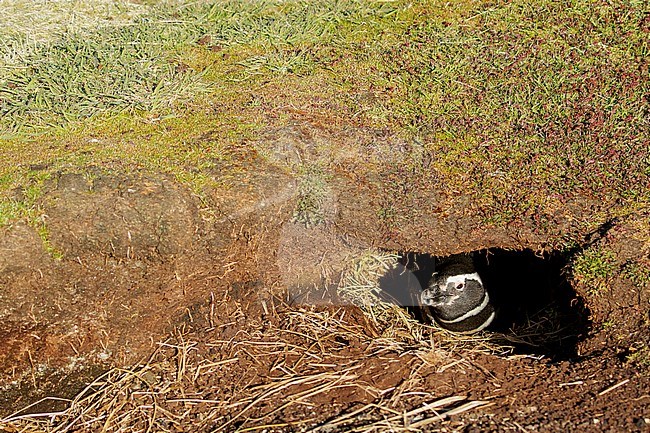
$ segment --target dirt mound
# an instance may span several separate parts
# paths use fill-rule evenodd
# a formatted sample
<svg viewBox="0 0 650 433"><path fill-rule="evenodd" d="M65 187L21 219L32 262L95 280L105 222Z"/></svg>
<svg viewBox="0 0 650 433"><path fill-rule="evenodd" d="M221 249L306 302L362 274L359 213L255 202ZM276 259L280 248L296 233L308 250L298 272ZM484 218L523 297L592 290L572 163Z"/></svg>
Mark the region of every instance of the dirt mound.
<svg viewBox="0 0 650 433"><path fill-rule="evenodd" d="M99 255L119 259L150 259L186 253L193 248L199 227L197 213L199 207L194 198L174 181L141 173L108 175L95 170L84 173L70 173L60 174L55 181L56 185L45 200L44 206L51 245L69 258L78 257L82 259L87 255Z"/></svg>
<svg viewBox="0 0 650 433"><path fill-rule="evenodd" d="M71 398L89 379L110 368L135 364L158 349L154 356L128 374L116 369L81 396L58 420L62 424L98 414L97 397L113 395L127 407L161 409L162 417L144 409L132 422L119 417L113 427L195 430L263 428L281 432L313 427L328 432L393 428L445 429L452 431L473 425L476 430L588 428L605 425L611 429L646 429L648 352L649 252L646 214L621 218L593 233L572 222L544 231L526 222L494 229L473 213L471 198L449 197L424 185L401 195L396 160L375 178L329 177L315 168L296 179L254 157L260 169L234 177L230 188L209 192L202 202L181 185L165 176L137 171L130 174L93 169L57 175L41 202L46 231L19 222L2 232L0 314L0 382L3 389L0 405L6 414L51 393ZM463 341L411 322L388 324L369 317L353 306L331 306L332 298L315 298L312 288L335 287L340 274L353 257L376 248L444 255L458 252L502 250L501 259L508 260L508 251L527 249L529 256L556 243L555 232L564 230L580 241L569 253L570 284L591 313L589 338L576 345L563 362L550 362L534 349L514 356L509 341L482 337ZM302 145L280 140L268 148L279 147L276 164L292 164L295 158L319 158L309 135L299 135ZM70 402L50 401L29 410L59 410ZM568 402L584 412L558 413ZM342 167L347 161L343 152L334 159ZM200 207L210 201L210 213ZM306 302L319 307L299 306Z"/></svg>
<svg viewBox="0 0 650 433"><path fill-rule="evenodd" d="M575 259L572 265L572 280L577 291L587 299L595 324L591 338L582 345L582 353L599 353L604 350L614 352L623 360L629 359L647 368L650 364L650 352L648 348L650 341L650 255L650 214L637 214L616 222L604 236L592 244Z"/></svg>
<svg viewBox="0 0 650 433"><path fill-rule="evenodd" d="M35 228L22 224L15 224L3 232L3 243L6 248L0 258L3 289L0 303L3 319L1 326L0 373L4 385L21 383L22 395L41 394L58 385L54 372L61 371L76 375L88 370L96 372L109 366L139 359L144 350L149 350L151 336L160 335L179 320L187 306L206 295L198 292L206 283L197 281L218 262L206 260L206 248L200 244L196 235L199 220L195 200L174 182L158 176L112 174L95 170L84 172L61 174L50 186L43 203L48 250ZM20 405L27 401L3 392L3 404ZM62 260L54 257L63 254Z"/></svg>

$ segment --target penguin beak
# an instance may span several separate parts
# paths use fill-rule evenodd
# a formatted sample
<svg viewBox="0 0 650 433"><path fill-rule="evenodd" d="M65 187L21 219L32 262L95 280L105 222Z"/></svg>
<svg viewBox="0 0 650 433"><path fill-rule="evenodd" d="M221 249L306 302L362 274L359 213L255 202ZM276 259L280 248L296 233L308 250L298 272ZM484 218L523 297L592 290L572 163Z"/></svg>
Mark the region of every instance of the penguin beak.
<svg viewBox="0 0 650 433"><path fill-rule="evenodd" d="M449 295L441 294L437 294L430 298L429 299L434 303L442 303L451 296Z"/></svg>
<svg viewBox="0 0 650 433"><path fill-rule="evenodd" d="M445 303L452 295L451 293L448 293L446 289L443 289L438 286L433 286L422 292L422 296L423 304L431 306L440 305Z"/></svg>

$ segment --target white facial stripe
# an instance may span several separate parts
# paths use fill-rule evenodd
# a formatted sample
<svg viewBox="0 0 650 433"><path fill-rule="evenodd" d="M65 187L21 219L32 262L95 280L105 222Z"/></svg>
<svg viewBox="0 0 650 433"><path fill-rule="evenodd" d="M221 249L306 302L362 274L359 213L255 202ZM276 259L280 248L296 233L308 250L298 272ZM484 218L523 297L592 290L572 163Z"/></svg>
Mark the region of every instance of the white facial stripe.
<svg viewBox="0 0 650 433"><path fill-rule="evenodd" d="M473 273L469 274L463 274L451 276L447 277L446 280L447 283L454 283L454 285L461 283L465 283L466 280L473 280L477 281L482 284L482 281L478 273Z"/></svg>
<svg viewBox="0 0 650 433"><path fill-rule="evenodd" d="M478 314L488 305L489 301L489 297L487 292L486 292L482 303L477 307L457 318L452 320L444 320L439 318L438 320L443 323L449 324L456 323L460 322L470 317L472 317Z"/></svg>

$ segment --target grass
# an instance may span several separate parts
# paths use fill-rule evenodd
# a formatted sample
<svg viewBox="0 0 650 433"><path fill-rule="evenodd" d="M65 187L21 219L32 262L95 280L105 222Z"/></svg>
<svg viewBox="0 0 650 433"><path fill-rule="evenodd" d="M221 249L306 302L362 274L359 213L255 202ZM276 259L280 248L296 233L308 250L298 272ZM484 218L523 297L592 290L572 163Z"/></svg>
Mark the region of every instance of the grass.
<svg viewBox="0 0 650 433"><path fill-rule="evenodd" d="M50 177L48 173L37 170L25 169L20 175L21 178L27 179L27 184L21 188L14 188L6 199L0 202L0 226L3 226L17 219L26 218L33 222L37 219L36 207L36 202L42 194L44 184ZM0 185L6 186L13 186L16 180L12 175L8 174L0 178Z"/></svg>
<svg viewBox="0 0 650 433"><path fill-rule="evenodd" d="M44 127L60 126L102 113L129 112L164 112L209 90L210 80L201 80L204 70L196 71L191 66L195 59L184 57L192 54L191 47L203 46L205 50L216 51L236 47L248 54L236 62L245 72L230 78L241 81L262 73L295 73L309 68L305 48L316 42L327 43L340 25L381 13L381 8L352 1L327 2L322 5L297 2L219 2L213 3L158 2L151 7L127 3L104 2L108 15L114 9L126 9L125 13L130 20L94 19L96 27L78 21L87 16L72 2L40 19L33 35L29 28L9 27L4 44L5 61L0 70L3 126L15 132L38 130ZM37 14L39 5L30 6L25 2L12 2L13 10L5 13L8 17L22 12L31 17ZM30 46L20 45L25 39L36 41ZM51 25L57 18L70 24Z"/></svg>
<svg viewBox="0 0 650 433"><path fill-rule="evenodd" d="M114 134L122 122L128 124L133 138L149 136L152 123L163 123L169 134L195 141L212 127L211 114L245 127L252 134L268 125L292 122L299 116L335 127L387 128L407 141L422 143L418 157L405 161L397 154L377 165L364 163L357 168L369 172L379 170L395 203L385 208L399 210L424 190L440 183L472 197L487 224L501 226L530 217L541 227L567 203L608 195L613 205L604 213L623 214L648 204L648 115L647 44L644 3L632 1L594 7L587 1L493 4L476 1L445 5L437 1L401 2L328 1L322 2L150 2L143 4L105 1L86 6L64 1L40 17L37 5L14 0L4 15L11 25L4 28L3 62L0 66L1 123L8 141L23 147L22 159L60 160L82 165L90 158L78 158L80 150L65 153L62 148L90 136ZM154 170L169 171L199 191L211 182L200 163L178 164L185 156L185 146L170 146L165 138L142 148L133 160ZM404 195L389 180L408 174L421 180ZM97 164L121 155L104 151L103 146L93 146L106 158L92 158ZM16 18L18 11L31 18L30 26L20 24ZM51 144L47 155L40 149L43 139ZM588 226L594 222L589 218L578 223ZM150 147L169 147L166 153Z"/></svg>
<svg viewBox="0 0 650 433"><path fill-rule="evenodd" d="M77 30L119 26L131 24L133 20L147 13L148 7L142 2L136 2L108 0L95 0L91 2L77 2L73 0L59 0L55 2L47 2L42 1L28 2L21 0L3 0L0 12L0 19L4 24L0 31L6 47L18 41L29 42L33 44L50 42L61 34L71 29ZM25 45L14 45L14 50L6 50L3 52L16 54L14 58L8 57L3 58L6 64L20 64L30 45L26 43Z"/></svg>
<svg viewBox="0 0 650 433"><path fill-rule="evenodd" d="M590 293L595 294L601 293L607 289L609 282L619 268L616 256L614 252L604 247L591 247L581 253L575 258L571 267L574 281L586 287Z"/></svg>
<svg viewBox="0 0 650 433"><path fill-rule="evenodd" d="M464 372L470 365L465 358L472 352L485 351L489 344L485 338L474 336L461 341L440 330L427 329L404 316L397 321L397 309L383 307L350 285L371 285L395 263L396 256L369 252L343 277L341 291L363 307L381 311L371 327L361 325L355 311L345 307L316 309L305 307L288 308L269 299L264 333L257 319L243 317L234 336L221 339L220 329L231 324L232 316L244 315L238 302L224 298L215 306L217 311L237 311L221 324L221 312L214 316L214 309L204 311L212 325L206 332L175 332L173 337L158 343L156 351L143 363L129 368L114 368L97 378L67 403L67 408L54 412L29 413L27 408L0 420L0 426L25 432L102 431L115 432L148 430L165 431L253 431L265 429L368 432L381 431L425 431L427 426L437 425L449 417L479 408L490 403L463 395L440 395L438 390L430 390L429 375L457 368ZM314 410L322 399L339 393L342 399L350 391L353 400L336 412ZM397 374L395 383L378 383L373 377L383 375L390 364L403 366L403 377Z"/></svg>
<svg viewBox="0 0 650 433"><path fill-rule="evenodd" d="M647 264L633 261L630 261L625 263L622 267L622 274L628 279L637 287L641 289L647 286L650 282L650 268Z"/></svg>
<svg viewBox="0 0 650 433"><path fill-rule="evenodd" d="M486 8L446 25L428 18L432 10L423 5L427 19L415 20L388 46L375 46L369 60L369 74L359 75L350 87L364 88L385 102L386 109L378 112L376 107L360 107L360 111L372 113L371 121L400 125L424 137L432 162L428 169L440 174L438 181L477 195L488 212L487 220L506 223L538 206L543 212L571 200L575 194L597 196L604 189L611 190L611 195L647 199L648 128L647 77L638 67L648 52L647 39L637 26L644 16L641 3L609 8L593 9L585 2L562 3L549 1L532 5L517 3ZM616 26L621 26L632 35L628 40L615 37ZM630 152L645 163L637 166L627 158Z"/></svg>
<svg viewBox="0 0 650 433"><path fill-rule="evenodd" d="M626 362L627 362L642 368L650 368L650 349L647 346L643 347L638 347L630 348L631 354L626 358Z"/></svg>
<svg viewBox="0 0 650 433"><path fill-rule="evenodd" d="M339 284L338 292L342 299L359 307L366 312L378 328L389 329L395 329L386 325L390 323L406 325L411 325L412 321L404 309L399 306L382 299L381 295L380 279L386 272L396 268L398 264L399 256L395 254L369 251L350 264L349 268L343 275Z"/></svg>
<svg viewBox="0 0 650 433"><path fill-rule="evenodd" d="M211 3L155 2L150 6L120 2L99 2L92 7L64 1L42 16L38 15L40 3L13 1L3 13L10 26L4 28L4 62L0 62L0 128L3 132L4 161L0 161L0 175L14 180L3 185L5 198L1 221L8 222L17 217L6 197L10 189L30 187L25 165L44 164L50 171L82 169L88 165L109 165L116 160L155 171L170 173L198 193L224 184L212 175L214 163L220 161L231 166L230 153L224 148L241 147L251 130L259 127L259 114L246 107L259 82L269 76L294 73L305 58L304 47L332 39L342 26L381 14L386 5L366 5L352 1L320 4L267 2L223 2ZM31 26L20 25L16 17L19 12L32 18ZM223 178L232 177L232 173L225 173Z"/></svg>
<svg viewBox="0 0 650 433"><path fill-rule="evenodd" d="M171 56L174 46L169 44L175 35L166 35L166 26L143 22L129 26L110 28L88 34L84 32L63 34L56 41L40 45L25 55L24 66L11 68L2 78L2 114L4 126L12 132L31 131L47 127L55 127L102 113L128 111L146 111L163 112L174 104L186 102L191 96L206 90L196 75L185 71Z"/></svg>

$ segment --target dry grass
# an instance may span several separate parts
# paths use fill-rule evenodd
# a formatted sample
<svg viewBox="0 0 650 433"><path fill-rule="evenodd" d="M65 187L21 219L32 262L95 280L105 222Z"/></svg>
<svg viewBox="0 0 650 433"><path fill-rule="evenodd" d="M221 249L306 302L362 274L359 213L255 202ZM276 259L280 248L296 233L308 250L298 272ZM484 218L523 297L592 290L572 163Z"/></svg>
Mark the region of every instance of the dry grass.
<svg viewBox="0 0 650 433"><path fill-rule="evenodd" d="M0 431L33 433L38 432L59 433L75 431L93 432L210 431L302 431L337 432L420 431L425 427L442 423L450 416L486 405L487 401L474 401L463 395L440 395L425 385L428 375L473 367L467 353L476 350L494 350L485 336L458 338L443 331L419 324L394 305L387 306L374 297L372 285L396 262L396 256L388 254L369 254L359 259L344 276L343 282L355 282L355 286L342 287L366 311L365 315L352 307L290 308L274 299L264 302L266 314L259 318L245 312L233 301L216 306L230 321L220 324L214 321L213 305L207 313L209 328L184 333L179 331L166 342L159 343L156 352L144 363L129 369L115 368L100 376L69 402L69 408L60 412L34 414L27 408L0 421ZM395 376L380 380L388 366Z"/></svg>
<svg viewBox="0 0 650 433"><path fill-rule="evenodd" d="M461 335L451 333L439 327L426 325L418 321L404 308L388 300L391 295L386 295L381 286L381 277L389 271L394 271L399 265L400 256L393 253L374 251L368 251L350 264L343 274L338 289L340 296L359 308L367 314L376 329L381 329L381 336L391 339L400 339L424 350L445 350L451 352L459 350L477 350L492 354L501 354L512 348L495 344L491 335L487 333L479 333L471 335ZM406 268L403 272L409 272Z"/></svg>
<svg viewBox="0 0 650 433"><path fill-rule="evenodd" d="M399 256L394 254L369 251L352 263L344 273L339 284L339 292L342 298L361 308L364 312L368 314L376 326L383 328L397 326L411 328L412 321L404 309L390 302L382 301L381 295L380 279L387 271L394 270L398 265Z"/></svg>
<svg viewBox="0 0 650 433"><path fill-rule="evenodd" d="M294 329L284 331L290 334L310 333L316 335L311 346L307 347L284 341L266 341L250 336L239 341L215 341L204 343L183 340L160 345L159 351L145 364L129 369L116 368L98 378L71 401L68 410L54 413L25 414L18 413L2 420L2 431L39 432L99 431L104 432L188 431L255 431L259 430L284 431L306 430L327 432L338 431L372 432L377 431L416 431L428 425L437 423L449 416L484 405L485 401L470 401L464 396L439 398L429 392L425 404L409 410L397 409L395 403L403 399L407 389L417 389L414 377L426 362L416 362L406 386L382 388L373 386L362 373L367 368L363 357L333 364L323 349L328 339L368 338L334 315L303 310L287 313L286 319L294 325ZM199 346L223 348L228 344L239 353L246 353L260 359L272 359L278 353L291 354L299 360L290 367L273 362L271 370L274 374L261 383L242 382L228 395L220 395L220 389L196 386L205 377L223 375L225 371L243 361L238 355L215 359L199 359L193 354ZM317 401L343 388L371 398L372 402L323 422ZM377 343L371 350L373 359L394 359L381 354L393 353L395 343L385 340ZM310 408L312 415L285 422L279 422L288 410Z"/></svg>
<svg viewBox="0 0 650 433"><path fill-rule="evenodd" d="M2 36L0 66L26 67L22 64L33 51L37 44L49 43L57 39L65 32L73 32L96 29L104 27L113 27L130 25L136 19L149 11L149 7L141 3L117 0L97 0L81 2L73 0L56 0L52 1L40 0L35 1L17 0L0 0L0 21L3 25L0 29L0 36Z"/></svg>

